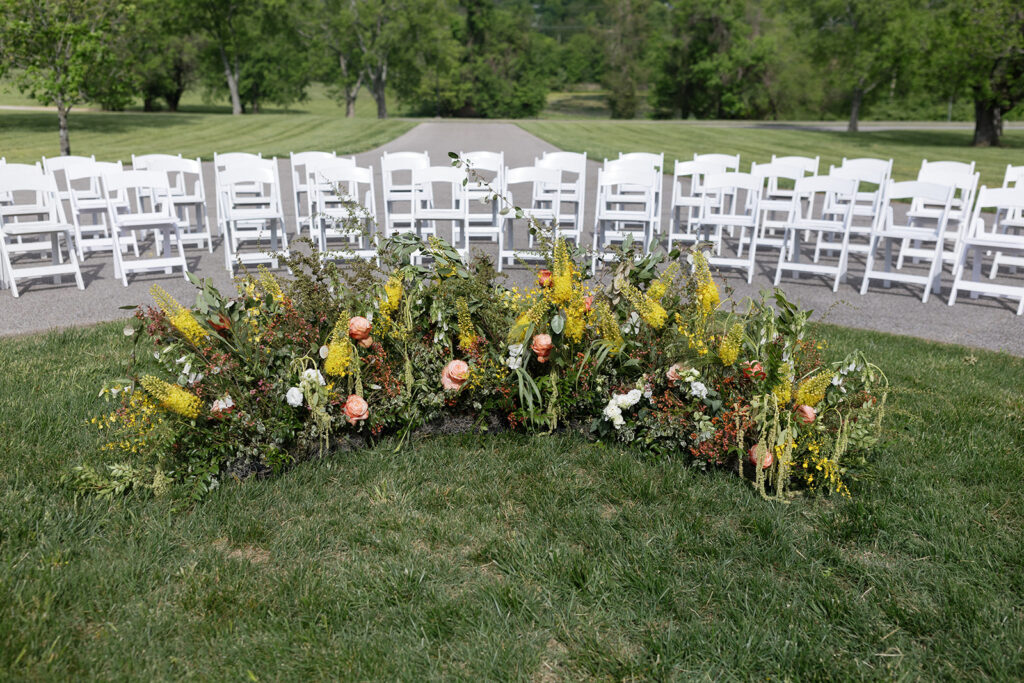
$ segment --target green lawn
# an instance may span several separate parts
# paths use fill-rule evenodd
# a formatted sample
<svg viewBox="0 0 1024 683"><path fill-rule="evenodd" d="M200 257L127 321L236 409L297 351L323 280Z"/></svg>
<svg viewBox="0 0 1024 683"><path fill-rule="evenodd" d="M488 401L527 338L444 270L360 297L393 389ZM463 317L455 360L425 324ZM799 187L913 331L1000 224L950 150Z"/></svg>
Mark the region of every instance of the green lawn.
<svg viewBox="0 0 1024 683"><path fill-rule="evenodd" d="M224 485L191 510L170 499L103 501L77 497L59 482L72 464L96 461L100 437L85 422L104 406L95 396L101 380L117 375L129 349L119 324L0 341L0 639L0 679L175 678L274 680L460 678L464 679L693 678L849 679L1020 678L1024 675L1024 458L1024 401L1020 389L1024 360L934 343L822 326L837 357L857 345L886 370L893 385L885 440L850 499L799 499L788 505L766 502L733 475L695 471L682 462L654 462L570 436L454 436L418 440L396 452L394 443L302 464L277 479Z"/></svg>
<svg viewBox="0 0 1024 683"><path fill-rule="evenodd" d="M672 173L672 161L691 159L694 153L740 153L744 171L752 161L768 162L772 154L821 156L821 172L827 172L830 164L839 164L843 157L877 157L894 159L894 177L899 180L915 179L922 159L941 160L976 161L982 184L1001 187L1006 165L1024 163L1024 130L1009 130L1004 134L1004 147L984 149L969 147L972 136L971 130L899 130L855 133L704 125L685 122L623 121L525 121L518 123L522 128L565 150L583 152L598 160L617 157L619 153L632 151L665 152L667 172Z"/></svg>

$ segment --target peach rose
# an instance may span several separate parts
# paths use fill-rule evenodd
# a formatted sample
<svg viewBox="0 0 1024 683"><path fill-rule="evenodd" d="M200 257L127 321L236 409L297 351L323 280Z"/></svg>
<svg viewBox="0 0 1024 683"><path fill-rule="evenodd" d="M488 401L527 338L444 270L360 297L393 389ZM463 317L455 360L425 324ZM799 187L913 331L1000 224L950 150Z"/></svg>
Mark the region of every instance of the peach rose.
<svg viewBox="0 0 1024 683"><path fill-rule="evenodd" d="M365 420L368 416L368 404L361 396L353 394L349 396L344 406L344 412L350 425L354 425L359 421Z"/></svg>
<svg viewBox="0 0 1024 683"><path fill-rule="evenodd" d="M584 307L587 312L589 312L592 310L593 302L593 295L589 295L584 298Z"/></svg>
<svg viewBox="0 0 1024 683"><path fill-rule="evenodd" d="M466 362L461 360L451 360L445 367L442 372L441 381L443 388L447 391L459 390L468 378L469 368Z"/></svg>
<svg viewBox="0 0 1024 683"><path fill-rule="evenodd" d="M550 335L544 334L538 334L533 337L531 348L537 356L539 363L546 363L553 348L553 344Z"/></svg>
<svg viewBox="0 0 1024 683"><path fill-rule="evenodd" d="M669 368L666 372L666 377L668 380L670 386L674 386L682 377L681 372L683 371L684 367L682 363L676 363Z"/></svg>
<svg viewBox="0 0 1024 683"><path fill-rule="evenodd" d="M762 451L764 455L763 469L769 468L773 462L773 454L759 444L756 444L749 449L748 456L748 461L756 466L759 462Z"/></svg>
<svg viewBox="0 0 1024 683"><path fill-rule="evenodd" d="M365 349L369 349L372 345L374 341L373 337L369 335L362 339L357 342L359 346Z"/></svg>
<svg viewBox="0 0 1024 683"><path fill-rule="evenodd" d="M538 284L543 287L547 287L551 286L553 279L553 275L551 271L547 269L543 269L538 272Z"/></svg>
<svg viewBox="0 0 1024 683"><path fill-rule="evenodd" d="M372 327L371 323L366 318L359 316L351 318L349 322L349 335L353 340L360 341L368 337Z"/></svg>
<svg viewBox="0 0 1024 683"><path fill-rule="evenodd" d="M816 411L813 407L805 405L796 406L795 412L798 419L805 424L812 424L816 418Z"/></svg>

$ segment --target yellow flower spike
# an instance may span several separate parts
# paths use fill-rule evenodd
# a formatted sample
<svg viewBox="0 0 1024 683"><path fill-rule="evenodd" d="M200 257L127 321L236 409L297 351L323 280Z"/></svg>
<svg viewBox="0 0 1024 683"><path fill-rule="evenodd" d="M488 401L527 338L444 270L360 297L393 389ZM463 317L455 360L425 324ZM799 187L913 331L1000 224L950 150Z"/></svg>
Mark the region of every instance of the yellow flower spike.
<svg viewBox="0 0 1024 683"><path fill-rule="evenodd" d="M620 290L646 324L657 330L664 326L668 318L667 311L657 302L642 293L630 283L624 280L619 280L619 286Z"/></svg>
<svg viewBox="0 0 1024 683"><path fill-rule="evenodd" d="M190 419L198 417L201 406L200 399L176 384L171 384L153 376L148 375L141 378L140 382L147 392L161 403L164 408L169 411Z"/></svg>
<svg viewBox="0 0 1024 683"><path fill-rule="evenodd" d="M348 337L349 312L345 311L340 315L329 340L328 349L328 355L324 367L324 372L330 376L343 377L347 375L351 362L351 344Z"/></svg>
<svg viewBox="0 0 1024 683"><path fill-rule="evenodd" d="M732 366L737 360L742 343L743 333L743 325L740 323L735 323L730 328L728 332L719 345L718 354L721 361L725 366Z"/></svg>
<svg viewBox="0 0 1024 683"><path fill-rule="evenodd" d="M799 386L796 392L795 401L796 405L806 405L814 408L824 397L826 390L832 380L834 374L830 371L822 371L815 375L804 380Z"/></svg>
<svg viewBox="0 0 1024 683"><path fill-rule="evenodd" d="M168 292L158 285L151 286L150 292L159 307L168 318L169 322L192 344L198 347L202 341L208 337L208 333L197 321L190 310L185 308L179 303Z"/></svg>
<svg viewBox="0 0 1024 683"><path fill-rule="evenodd" d="M458 346L463 351L469 351L473 346L477 338L468 305L468 300L464 297L459 297L456 302L456 307L458 330Z"/></svg>

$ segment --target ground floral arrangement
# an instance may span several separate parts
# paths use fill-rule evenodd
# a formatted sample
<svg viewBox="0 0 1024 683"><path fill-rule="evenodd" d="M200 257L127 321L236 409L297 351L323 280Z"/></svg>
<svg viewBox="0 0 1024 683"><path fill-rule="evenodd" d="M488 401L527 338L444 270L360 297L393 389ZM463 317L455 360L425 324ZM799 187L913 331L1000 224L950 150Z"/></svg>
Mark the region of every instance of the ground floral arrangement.
<svg viewBox="0 0 1024 683"><path fill-rule="evenodd" d="M340 268L314 251L287 258L292 277L279 279L265 270L242 276L231 297L200 281L195 305L188 309L154 285L155 306L137 309L135 322L124 329L136 349L126 377L106 384L100 394L112 403L110 412L92 421L110 438L104 447L117 464L75 468L77 485L105 496L136 489L160 494L182 485L198 498L227 477L275 473L304 458L326 455L340 445L358 447L386 437L404 440L417 429L446 418L471 416L477 428L543 432L574 428L593 438L685 465L728 469L751 481L761 495L783 499L801 490L849 495L848 481L878 438L888 384L880 371L857 352L834 364L821 361L821 343L806 337L807 317L776 290L742 309L722 299L703 251L640 256L627 241L605 286L590 277L588 254L536 230L546 262L530 288L505 287L489 261L480 258L467 265L447 242L400 234L380 244L380 264L356 261Z"/></svg>

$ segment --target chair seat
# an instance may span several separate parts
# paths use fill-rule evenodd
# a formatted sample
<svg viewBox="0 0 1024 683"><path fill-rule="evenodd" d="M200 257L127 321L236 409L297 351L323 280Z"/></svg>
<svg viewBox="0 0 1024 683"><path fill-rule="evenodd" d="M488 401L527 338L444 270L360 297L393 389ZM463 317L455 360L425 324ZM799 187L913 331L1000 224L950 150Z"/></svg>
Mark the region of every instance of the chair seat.
<svg viewBox="0 0 1024 683"><path fill-rule="evenodd" d="M41 235L46 234L59 233L73 230L73 226L69 224L44 222L28 222L24 223L6 223L0 230L7 235L16 236L23 236L37 234Z"/></svg>

